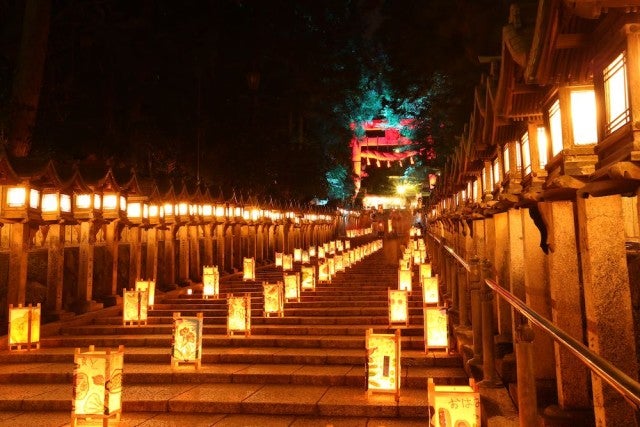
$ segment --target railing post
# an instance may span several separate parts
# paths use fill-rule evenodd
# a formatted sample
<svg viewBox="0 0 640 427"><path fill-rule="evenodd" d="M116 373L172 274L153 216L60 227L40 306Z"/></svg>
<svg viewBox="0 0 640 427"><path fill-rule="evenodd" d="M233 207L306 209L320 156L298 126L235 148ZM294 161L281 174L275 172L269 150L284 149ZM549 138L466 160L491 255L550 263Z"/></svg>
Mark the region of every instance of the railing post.
<svg viewBox="0 0 640 427"><path fill-rule="evenodd" d="M525 427L535 427L539 425L537 407L537 402L535 372L535 364L533 354L533 344L534 334L533 330L527 321L516 311L514 315L517 322L515 333L516 342L515 347L516 358L517 380L518 411L520 426Z"/></svg>
<svg viewBox="0 0 640 427"><path fill-rule="evenodd" d="M483 353L483 380L477 384L483 387L497 387L502 384L496 376L495 367L495 350L493 317L494 301L493 303L494 292L490 287L483 282L482 303L482 331ZM491 261L484 260L482 268L482 273L483 280L491 276Z"/></svg>
<svg viewBox="0 0 640 427"><path fill-rule="evenodd" d="M447 282L448 296L451 302L451 308L457 313L459 308L458 303L458 295L457 272L457 262L453 256L447 251L445 252L447 259L447 269L448 273L447 278Z"/></svg>
<svg viewBox="0 0 640 427"><path fill-rule="evenodd" d="M482 320L481 283L480 260L475 254L470 258L470 270L468 276L468 280L470 292L471 306L471 320L473 335L473 358L468 361L468 364L478 366L482 364Z"/></svg>

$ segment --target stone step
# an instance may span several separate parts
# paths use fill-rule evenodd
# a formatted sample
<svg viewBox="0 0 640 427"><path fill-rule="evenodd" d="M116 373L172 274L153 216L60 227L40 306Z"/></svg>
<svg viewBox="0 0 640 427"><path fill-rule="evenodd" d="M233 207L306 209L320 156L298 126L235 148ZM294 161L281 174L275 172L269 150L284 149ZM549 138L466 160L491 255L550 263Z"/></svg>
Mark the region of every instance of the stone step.
<svg viewBox="0 0 640 427"><path fill-rule="evenodd" d="M341 417L420 418L427 422L428 410L426 389L401 389L399 402L393 394L383 393L368 394L363 387L314 385L210 383L204 384L181 383L177 384L159 384L123 385L122 404L123 413L143 412L172 413L175 421L182 414L226 414L297 415L331 417ZM27 412L52 411L71 411L72 384L0 384L0 411Z"/></svg>
<svg viewBox="0 0 640 427"><path fill-rule="evenodd" d="M355 349L333 348L313 348L253 347L237 345L239 346L203 347L202 364L242 364L247 363L268 364L340 365L349 364L363 367L365 363L365 352L364 347ZM8 365L22 363L34 364L43 363L72 363L74 347L44 347L37 351L23 352L0 352L0 363ZM421 349L403 349L401 353L401 364L405 367L423 367L462 368L461 361L459 355L443 352L432 352L426 353ZM141 347L125 346L124 363L143 363L170 364L170 346L156 347L151 346ZM79 347L85 351L87 346ZM99 349L104 346L95 346Z"/></svg>
<svg viewBox="0 0 640 427"><path fill-rule="evenodd" d="M195 384L218 383L286 384L365 387L365 375L364 364L356 365L345 364L335 365L290 364L224 363L210 364L204 363L197 371L193 365L182 365L176 368L171 368L170 359L167 354L164 363L125 363L123 373L123 382L126 386L144 384L180 384L184 383ZM73 382L74 364L70 361L63 363L7 363L0 366L0 384L69 384ZM426 378L432 378L441 384L464 384L468 382L465 372L460 367L424 367L412 366L402 368L401 384L403 388L415 388L426 389L427 383Z"/></svg>
<svg viewBox="0 0 640 427"><path fill-rule="evenodd" d="M354 324L365 325L372 325L372 327L379 327L382 325L388 325L388 315L380 316L343 316L339 317L333 316L296 316L288 315L285 317L252 317L252 325L274 324L275 325L350 325ZM165 311L164 316L159 316L160 312L148 317L147 324L152 325L172 324L173 320L171 313ZM203 316L207 323L218 324L227 324L226 312L220 313L203 312ZM107 316L97 319L92 323L95 325L122 325L122 315L118 316ZM419 318L422 316L416 316L415 321L412 315L412 323L420 323ZM185 311L183 314L187 315Z"/></svg>

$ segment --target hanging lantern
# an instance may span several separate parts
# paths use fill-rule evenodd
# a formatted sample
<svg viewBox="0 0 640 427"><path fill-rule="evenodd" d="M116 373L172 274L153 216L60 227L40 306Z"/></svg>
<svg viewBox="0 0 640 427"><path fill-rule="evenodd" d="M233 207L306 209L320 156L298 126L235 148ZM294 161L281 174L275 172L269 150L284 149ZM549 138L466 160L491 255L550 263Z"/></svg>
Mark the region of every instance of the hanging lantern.
<svg viewBox="0 0 640 427"><path fill-rule="evenodd" d="M76 426L79 419L88 420L103 419L103 425L108 425L108 419L120 420L122 409L121 405L124 346L120 345L117 351L96 351L92 344L86 352L81 352L77 347L74 354L74 362L71 425Z"/></svg>
<svg viewBox="0 0 640 427"><path fill-rule="evenodd" d="M293 261L296 262L302 262L302 249L300 248L294 248L293 257Z"/></svg>
<svg viewBox="0 0 640 427"><path fill-rule="evenodd" d="M481 410L479 393L472 378L469 385L436 385L431 377L429 378L427 391L428 405L434 409L434 419L430 424L437 427L452 426L481 427Z"/></svg>
<svg viewBox="0 0 640 427"><path fill-rule="evenodd" d="M283 254L282 267L284 272L285 271L292 271L293 269L293 256L290 254Z"/></svg>
<svg viewBox="0 0 640 427"><path fill-rule="evenodd" d="M439 293L438 274L434 277L423 277L423 283L422 287L423 293L423 304L432 304L436 305L439 304Z"/></svg>
<svg viewBox="0 0 640 427"><path fill-rule="evenodd" d="M242 333L246 336L250 336L251 332L251 300L250 293L246 293L242 296L234 296L233 294L229 294L227 298L228 306L227 331L227 336L231 336L237 332Z"/></svg>
<svg viewBox="0 0 640 427"><path fill-rule="evenodd" d="M275 255L275 266L278 267L282 267L283 265L283 253L279 252L276 252Z"/></svg>
<svg viewBox="0 0 640 427"><path fill-rule="evenodd" d="M263 285L264 309L264 317L269 317L274 314L280 317L284 317L284 291L282 282L278 282L275 284L265 283Z"/></svg>
<svg viewBox="0 0 640 427"><path fill-rule="evenodd" d="M300 290L301 284L300 277L298 273L293 273L289 274L285 273L283 277L284 282L285 294L285 300L288 302L294 300L300 303Z"/></svg>
<svg viewBox="0 0 640 427"><path fill-rule="evenodd" d="M184 317L178 312L173 312L173 325L171 355L171 364L174 369L182 363L189 363L194 364L196 370L201 367L202 347L203 321L203 313L199 313L195 316Z"/></svg>
<svg viewBox="0 0 640 427"><path fill-rule="evenodd" d="M312 265L303 265L300 272L301 274L301 286L302 290L315 290L315 267Z"/></svg>
<svg viewBox="0 0 640 427"><path fill-rule="evenodd" d="M40 349L40 337L41 309L40 302L35 306L30 305L23 307L21 304L16 307L9 305L8 330L8 342L9 350L30 350L34 344L36 349Z"/></svg>
<svg viewBox="0 0 640 427"><path fill-rule="evenodd" d="M134 321L139 326L142 324L147 325L148 307L148 295L147 291L129 290L124 289L123 292L123 325L133 325Z"/></svg>
<svg viewBox="0 0 640 427"><path fill-rule="evenodd" d="M206 299L210 297L218 298L219 294L219 272L217 266L203 266L203 298Z"/></svg>
<svg viewBox="0 0 640 427"><path fill-rule="evenodd" d="M155 280L137 280L135 284L135 290L140 291L146 291L148 298L148 305L147 303L149 309L153 309L154 304L155 300L155 284L156 284Z"/></svg>
<svg viewBox="0 0 640 427"><path fill-rule="evenodd" d="M448 331L448 316L446 308L440 307L424 307L423 310L424 326L425 352L429 352L430 349L443 349L448 351L449 346Z"/></svg>
<svg viewBox="0 0 640 427"><path fill-rule="evenodd" d="M251 281L255 280L255 260L252 256L251 258L245 257L243 260L243 281Z"/></svg>
<svg viewBox="0 0 640 427"><path fill-rule="evenodd" d="M408 292L405 290L396 290L388 289L388 299L389 321L390 326L394 324L403 323L407 326L409 326L408 306Z"/></svg>
<svg viewBox="0 0 640 427"><path fill-rule="evenodd" d="M381 334L373 333L372 329L366 330L366 345L367 359L366 370L366 382L368 395L374 392L379 392L394 393L397 402L399 399L400 393L401 371L401 334L398 328L394 334Z"/></svg>
<svg viewBox="0 0 640 427"><path fill-rule="evenodd" d="M412 271L408 270L398 269L398 290L405 290L410 293L412 292Z"/></svg>

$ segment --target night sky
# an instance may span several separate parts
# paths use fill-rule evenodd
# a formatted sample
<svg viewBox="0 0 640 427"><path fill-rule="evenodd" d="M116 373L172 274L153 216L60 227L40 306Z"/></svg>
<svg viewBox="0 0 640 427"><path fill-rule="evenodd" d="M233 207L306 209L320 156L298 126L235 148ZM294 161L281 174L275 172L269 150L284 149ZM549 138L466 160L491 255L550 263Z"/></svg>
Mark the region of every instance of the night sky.
<svg viewBox="0 0 640 427"><path fill-rule="evenodd" d="M115 165L133 165L141 177L168 175L189 181L200 180L214 189L245 194L270 194L278 198L304 200L328 195L325 173L339 164L349 165L349 122L357 117L381 115L364 108L370 94L387 96L381 105L387 109L419 99L423 101L415 116L420 124L419 141L432 140L440 154L439 160L419 163L425 167L436 167L461 133L470 111L473 87L486 67L478 64L477 55L499 55L501 27L507 20L507 2L498 0L362 0L286 0L154 0L53 0L43 82L30 155L51 157L66 162L108 161ZM7 132L13 78L20 44L25 0L0 0L0 131ZM402 174L403 170L390 170L384 173Z"/></svg>

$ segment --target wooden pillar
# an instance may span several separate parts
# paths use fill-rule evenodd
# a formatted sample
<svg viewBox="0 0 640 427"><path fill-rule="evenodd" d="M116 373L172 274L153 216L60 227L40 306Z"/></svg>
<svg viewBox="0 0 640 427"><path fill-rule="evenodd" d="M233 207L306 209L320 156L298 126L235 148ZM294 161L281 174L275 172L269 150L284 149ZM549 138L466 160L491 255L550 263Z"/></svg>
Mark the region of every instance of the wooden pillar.
<svg viewBox="0 0 640 427"><path fill-rule="evenodd" d="M534 372L535 368L533 345L534 334L532 329L519 313L514 315L517 324L514 329L515 346L517 373L517 386L519 425L523 427L538 427L540 423L538 416L537 403L536 384Z"/></svg>
<svg viewBox="0 0 640 427"><path fill-rule="evenodd" d="M52 224L48 226L47 241L48 250L47 259L47 288L46 311L54 317L61 314L63 305L63 284L64 262L64 250L65 244L64 225L56 224Z"/></svg>
<svg viewBox="0 0 640 427"><path fill-rule="evenodd" d="M82 221L80 225L78 276L78 290L77 288L79 302L87 302L92 300L93 285L94 249L92 223L88 221ZM115 238L114 233L115 228L112 224L108 224L107 227L106 239L109 255L108 259L111 258L114 244L113 242ZM111 275L115 274L114 265L117 265L117 254L116 261L111 263L112 268ZM115 296L115 290L113 290L113 279L111 279L111 294Z"/></svg>
<svg viewBox="0 0 640 427"><path fill-rule="evenodd" d="M167 284L172 284L172 285L176 283L175 254L175 237L178 227L178 226L172 223L164 233L164 257L165 279Z"/></svg>
<svg viewBox="0 0 640 427"><path fill-rule="evenodd" d="M236 223L231 229L232 233L232 239L233 243L232 250L233 255L232 264L232 268L236 271L243 271L243 258L242 235L242 227Z"/></svg>
<svg viewBox="0 0 640 427"><path fill-rule="evenodd" d="M505 262L505 266L508 288L512 294L521 300L526 302L526 297L524 277L525 262L524 261L524 251L522 213L520 209L511 209L507 212L508 220L508 235L507 242L509 246L507 252L508 258ZM513 320L511 329L515 335L515 328L519 326L514 318L513 308L511 308L511 316Z"/></svg>
<svg viewBox="0 0 640 427"><path fill-rule="evenodd" d="M224 229L224 262L223 266L225 271L229 272L233 272L233 243L233 233L231 224L225 224Z"/></svg>
<svg viewBox="0 0 640 427"><path fill-rule="evenodd" d="M28 223L15 223L7 226L10 227L9 236L9 260L8 283L7 303L16 305L25 303L28 263L28 252L30 245L30 227Z"/></svg>
<svg viewBox="0 0 640 427"><path fill-rule="evenodd" d="M601 197L578 198L577 207L579 230L579 240L589 347L612 364L636 380L639 376L634 334L635 330L631 304L631 296L626 255L621 196L613 195ZM592 375L593 404L595 413L596 425L638 426L634 410L618 393L608 386L596 375Z"/></svg>
<svg viewBox="0 0 640 427"><path fill-rule="evenodd" d="M178 271L177 278L179 282L184 283L189 280L189 261L190 251L189 230L189 226L185 225L180 225L177 231L178 243Z"/></svg>
<svg viewBox="0 0 640 427"><path fill-rule="evenodd" d="M158 229L154 227L147 230L147 243L146 262L145 264L146 268L145 275L145 279L157 280L158 256Z"/></svg>
<svg viewBox="0 0 640 427"><path fill-rule="evenodd" d="M204 250L203 257L202 261L203 265L214 265L213 252L213 248L214 240L212 236L216 225L206 224L203 225L204 241ZM200 275L203 271L199 271Z"/></svg>
<svg viewBox="0 0 640 427"><path fill-rule="evenodd" d="M201 275L200 248L200 230L198 225L188 225L187 228L189 247L188 266L188 278L195 282Z"/></svg>
<svg viewBox="0 0 640 427"><path fill-rule="evenodd" d="M110 221L106 226L106 239L109 256L112 265L111 274L111 280L110 295L118 295L118 264L119 248L120 232L119 227L120 225L118 220ZM91 247L91 269L93 269L93 247ZM81 244L80 250L81 252L81 264L82 262L82 242ZM91 292L87 296L87 301L91 299ZM83 235L83 229L80 230ZM83 239L82 235L81 236L81 242ZM93 274L91 270L91 275Z"/></svg>
<svg viewBox="0 0 640 427"><path fill-rule="evenodd" d="M142 279L142 256L141 251L142 247L141 240L142 229L138 226L129 228L128 238L130 247L130 251L129 256L130 258L129 267L128 289L134 289L136 280Z"/></svg>

